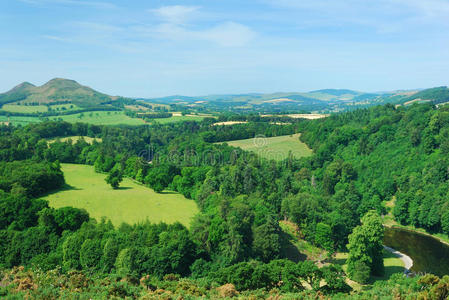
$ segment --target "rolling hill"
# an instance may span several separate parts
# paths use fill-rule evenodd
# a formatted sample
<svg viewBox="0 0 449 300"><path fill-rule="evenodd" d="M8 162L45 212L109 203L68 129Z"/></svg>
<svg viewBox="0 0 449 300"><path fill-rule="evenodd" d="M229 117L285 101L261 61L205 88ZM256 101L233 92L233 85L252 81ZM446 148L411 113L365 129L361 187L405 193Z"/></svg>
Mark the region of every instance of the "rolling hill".
<svg viewBox="0 0 449 300"><path fill-rule="evenodd" d="M26 82L20 84L9 91L0 95L0 104L13 103L29 105L51 104L64 103L72 103L80 107L87 107L98 106L106 104L117 99L117 97L113 97L99 92L89 87L84 86L73 80L59 78L55 78L40 86L36 86L30 83Z"/></svg>
<svg viewBox="0 0 449 300"><path fill-rule="evenodd" d="M442 103L449 102L449 89L445 86L441 86L443 87L438 87L427 89L417 92L412 95L407 97L403 100L404 104L407 104L415 102L426 102L430 101L434 103L434 104L438 104Z"/></svg>
<svg viewBox="0 0 449 300"><path fill-rule="evenodd" d="M249 111L268 112L304 111L305 112L324 112L339 111L351 108L361 100L364 102L377 99L381 94L366 93L344 89L325 89L308 92L288 92L266 93L230 94L200 96L196 97L186 97L177 95L160 98L144 99L150 102L188 105L193 107L198 106L207 106L217 110Z"/></svg>

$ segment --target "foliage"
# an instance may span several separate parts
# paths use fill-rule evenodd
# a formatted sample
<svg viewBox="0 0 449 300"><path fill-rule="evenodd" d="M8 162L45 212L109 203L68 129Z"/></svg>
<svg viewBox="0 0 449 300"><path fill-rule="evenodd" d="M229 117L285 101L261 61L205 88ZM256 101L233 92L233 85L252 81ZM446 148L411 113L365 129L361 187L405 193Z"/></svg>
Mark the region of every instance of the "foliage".
<svg viewBox="0 0 449 300"><path fill-rule="evenodd" d="M291 124L281 125L273 124L257 115L222 115L218 120L239 119L249 123L229 126L211 126L216 120L206 118L200 122L156 124L136 128L97 126L78 123L45 122L20 128L0 126L0 186L5 191L1 193L0 265L10 268L19 265L40 267L46 270L61 266L62 275L82 283L79 287L92 295L91 284L106 297L133 297L161 287L165 292L151 296L180 293L177 289L197 295L217 295L213 285L232 283L239 292L276 289L282 294L297 293L300 297L320 293L335 294L348 292L341 267L330 265L319 267L309 261L297 263L285 259L282 249L289 246L278 225L281 219L296 223L298 230L295 234L331 252L349 245L348 273L354 279L364 282L369 274L382 274L382 223L379 215L386 212L381 202L396 197L395 218L402 223L426 228L435 232L444 232L449 228L447 167L449 112L444 108L437 109L430 105L413 105L407 108L388 105L334 115L324 119L311 121L288 120ZM172 189L195 201L200 211L191 222L190 231L181 224L150 223L126 224L114 227L111 222L89 220L86 211L67 208L52 209L43 201L32 198L62 186L64 182L59 162L93 165L96 171L124 175L123 185L131 186L132 179L159 192ZM293 134L302 131L301 140L314 150L313 156L298 158L292 156L280 161L269 160L219 142L253 137L259 133L268 137ZM392 295L392 285L397 285L398 294L444 291L446 279L422 284L413 279L395 278L390 282L372 287L382 295ZM97 195L91 190L84 191L92 198L105 191L104 175L93 173L93 167L79 166L77 170L90 167L91 173L79 173L77 180L96 182ZM141 208L145 202L134 202L125 193L137 190L135 183L129 191L122 189L107 194L109 202L101 207L106 212L118 198ZM50 138L80 135L100 139L90 144L83 140L46 142ZM67 195L85 195L76 190L77 183L55 194L64 198L51 203L64 203ZM105 271L114 274L122 279L108 278L109 282L102 285L91 282L103 276ZM145 189L145 195L164 201L170 194L155 194ZM140 289L135 283L139 277L144 277L145 290ZM152 212L160 215L162 204ZM185 280L191 274L196 284ZM63 165L68 168L76 169L75 165ZM207 283L202 286L196 283L202 280ZM314 291L305 291L305 284ZM51 290L59 296L60 290Z"/></svg>
<svg viewBox="0 0 449 300"><path fill-rule="evenodd" d="M384 272L383 257L382 253L383 249L382 243L384 230L381 219L375 211L370 211L364 215L361 221L361 225L354 228L353 233L349 237L349 242L347 246L349 251L348 264L348 273L351 278L362 283L366 283L370 273L374 275L381 276Z"/></svg>
<svg viewBox="0 0 449 300"><path fill-rule="evenodd" d="M118 189L121 181L123 180L123 177L122 172L119 167L114 167L105 179L105 181L109 184L110 184L113 189Z"/></svg>

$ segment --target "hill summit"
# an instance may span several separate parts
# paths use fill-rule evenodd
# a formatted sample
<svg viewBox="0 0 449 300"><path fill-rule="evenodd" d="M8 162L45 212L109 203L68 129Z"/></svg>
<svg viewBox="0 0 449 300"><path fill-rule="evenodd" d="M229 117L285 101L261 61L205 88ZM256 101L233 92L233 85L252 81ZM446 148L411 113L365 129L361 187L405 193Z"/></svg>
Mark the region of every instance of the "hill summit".
<svg viewBox="0 0 449 300"><path fill-rule="evenodd" d="M89 87L84 86L73 80L60 78L55 78L40 86L36 86L28 82L23 82L7 92L0 95L0 104L11 103L19 103L47 104L65 102L72 103L82 107L87 107L96 106L108 103L116 99L116 98L99 92Z"/></svg>

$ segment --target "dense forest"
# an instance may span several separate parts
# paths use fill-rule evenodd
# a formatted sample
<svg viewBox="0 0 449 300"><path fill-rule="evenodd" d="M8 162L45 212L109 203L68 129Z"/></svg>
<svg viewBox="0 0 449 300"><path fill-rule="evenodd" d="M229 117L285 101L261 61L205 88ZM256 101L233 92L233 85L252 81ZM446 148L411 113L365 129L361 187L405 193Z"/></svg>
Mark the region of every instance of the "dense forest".
<svg viewBox="0 0 449 300"><path fill-rule="evenodd" d="M334 115L320 120L290 120L289 124L277 125L269 119L253 116L239 116L249 123L229 126L212 126L216 120L207 118L200 122L188 122L136 127L112 127L60 122L47 122L20 127L0 126L0 187L3 191L0 200L0 264L6 282L28 284L30 288L16 288L17 293L30 293L34 297L72 297L81 295L86 299L95 295L138 298L147 291L163 291L190 297L211 296L216 286L230 284L238 291L273 291L277 294L301 293L302 297L329 295L343 298L352 289L346 284L345 275L340 265L328 264L318 266L309 261L292 261L285 250L289 246L279 225L279 220L288 220L298 225L305 240L332 253L349 249L349 277L363 283L369 274L383 274L383 264L380 257L382 233L381 215L385 214L385 201L395 200L394 215L398 222L449 234L448 192L449 110L427 104L408 107L381 106ZM74 163L94 165L96 171L131 178L160 192L166 189L174 190L195 201L200 209L188 229L180 224L123 224L115 228L108 220L94 221L85 210L69 207L54 209L37 197L65 185L59 163ZM263 135L267 137L292 134L302 132L301 139L314 150L314 156L298 159L290 156L281 161L270 161L220 142ZM373 291L390 296L394 285L398 295L438 293L438 277L408 278L397 276L384 283L376 285L361 298L368 297ZM62 141L57 138L67 136L100 137L102 142ZM360 240L369 242L368 255L354 245ZM12 290L2 286L0 292L7 295ZM224 296L236 295L231 286ZM44 284L58 279L59 286ZM448 283L445 276L440 284Z"/></svg>

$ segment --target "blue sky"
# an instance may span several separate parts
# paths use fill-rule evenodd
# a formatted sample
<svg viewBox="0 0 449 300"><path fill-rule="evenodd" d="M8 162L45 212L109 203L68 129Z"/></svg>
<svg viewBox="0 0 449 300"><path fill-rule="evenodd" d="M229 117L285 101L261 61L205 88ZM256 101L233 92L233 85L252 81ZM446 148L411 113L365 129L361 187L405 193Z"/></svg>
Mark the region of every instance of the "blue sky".
<svg viewBox="0 0 449 300"><path fill-rule="evenodd" d="M37 0L1 0L0 8L0 91L5 91L24 80L39 85L55 77L70 78L108 94L128 96L151 97L177 94L192 95L256 92L305 91L323 88L347 88L364 91L373 91L420 88L449 85L449 0L254 0L250 1L220 0L195 1Z"/></svg>

